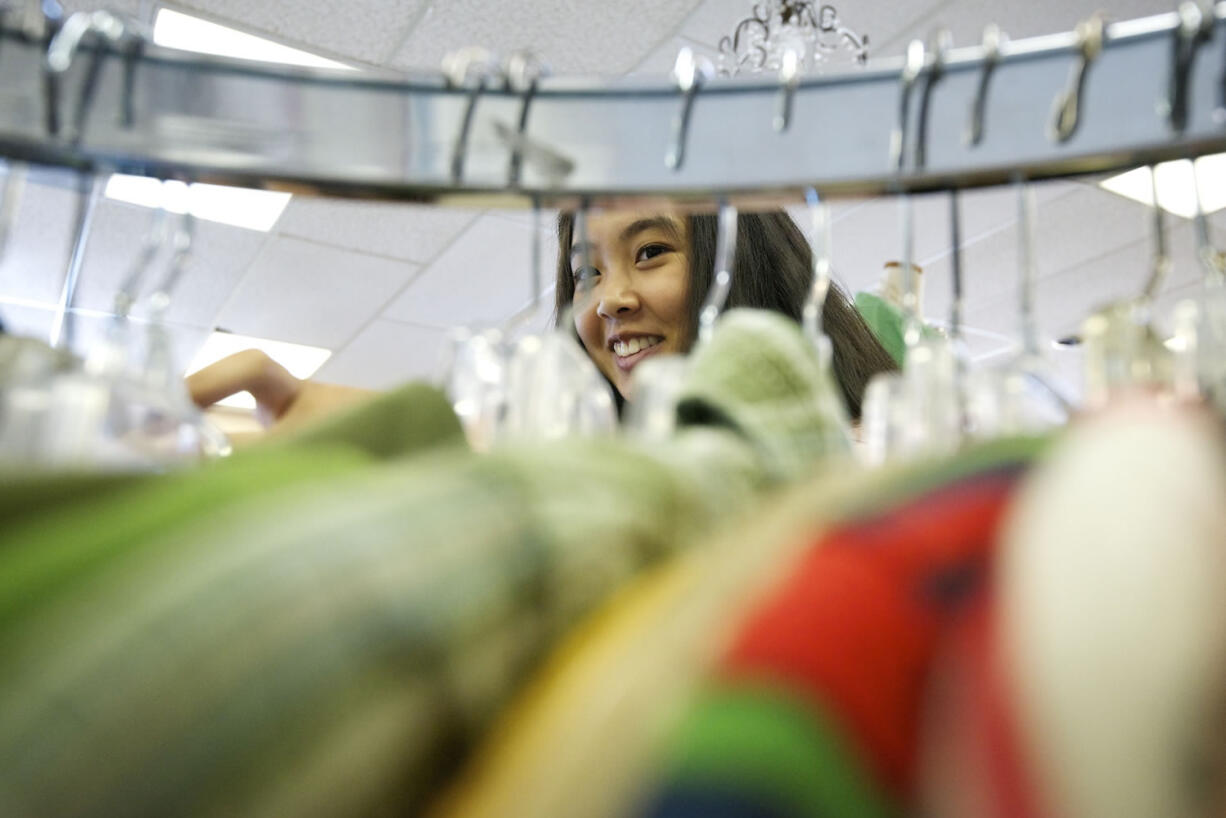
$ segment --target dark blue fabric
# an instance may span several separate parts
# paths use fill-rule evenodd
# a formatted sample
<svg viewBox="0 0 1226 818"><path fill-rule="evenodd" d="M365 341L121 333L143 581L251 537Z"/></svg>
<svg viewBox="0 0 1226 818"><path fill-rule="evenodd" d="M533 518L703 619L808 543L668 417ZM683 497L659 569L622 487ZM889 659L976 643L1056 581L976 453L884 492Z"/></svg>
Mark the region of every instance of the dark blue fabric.
<svg viewBox="0 0 1226 818"><path fill-rule="evenodd" d="M791 814L777 805L758 800L748 793L723 791L716 786L697 784L672 784L656 795L639 813L639 818L792 818Z"/></svg>

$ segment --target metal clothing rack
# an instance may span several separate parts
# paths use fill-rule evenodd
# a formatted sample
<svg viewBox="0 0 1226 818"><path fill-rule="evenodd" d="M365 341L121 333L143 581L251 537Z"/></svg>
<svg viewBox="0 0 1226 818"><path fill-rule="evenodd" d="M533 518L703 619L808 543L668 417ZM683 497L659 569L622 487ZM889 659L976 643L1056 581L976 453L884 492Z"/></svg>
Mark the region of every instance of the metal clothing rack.
<svg viewBox="0 0 1226 818"><path fill-rule="evenodd" d="M680 200L727 196L781 198L813 186L827 196L877 194L1001 183L1018 175L1039 178L1118 169L1165 159L1226 150L1226 4L1208 11L1189 51L1180 36L1182 12L1111 24L1104 29L1100 52L1078 79L1085 43L1073 33L923 54L847 74L781 82L758 78L696 80L687 92L665 81L593 81L548 77L521 89L502 83L456 84L439 75L393 76L320 69L290 69L172 51L149 44L86 36L70 65L49 69L47 37L5 18L0 32L0 156L89 170L126 172L314 193L438 202L474 198L508 205L659 196ZM1053 103L1069 88L1080 90L1075 127L1061 139L1053 134ZM922 136L921 150L891 151L901 119ZM966 138L973 111L981 113L979 141Z"/></svg>

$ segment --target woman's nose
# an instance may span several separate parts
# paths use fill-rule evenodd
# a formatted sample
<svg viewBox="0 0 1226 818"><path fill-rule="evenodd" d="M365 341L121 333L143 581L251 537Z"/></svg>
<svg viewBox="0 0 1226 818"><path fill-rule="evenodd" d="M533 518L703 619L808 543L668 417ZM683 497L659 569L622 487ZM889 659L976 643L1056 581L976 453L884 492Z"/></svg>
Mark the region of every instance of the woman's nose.
<svg viewBox="0 0 1226 818"><path fill-rule="evenodd" d="M638 296L628 280L621 278L609 282L601 295L597 308L598 314L604 318L620 318L631 314L638 309L640 304Z"/></svg>

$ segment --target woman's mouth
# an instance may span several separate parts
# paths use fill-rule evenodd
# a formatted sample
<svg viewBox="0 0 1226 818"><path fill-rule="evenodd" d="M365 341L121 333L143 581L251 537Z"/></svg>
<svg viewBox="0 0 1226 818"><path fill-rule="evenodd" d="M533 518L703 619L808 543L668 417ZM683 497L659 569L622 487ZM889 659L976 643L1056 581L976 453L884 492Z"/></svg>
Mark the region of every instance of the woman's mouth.
<svg viewBox="0 0 1226 818"><path fill-rule="evenodd" d="M619 369L625 372L631 371L638 362L658 351L664 338L659 336L639 336L623 340L618 338L612 345L614 360Z"/></svg>

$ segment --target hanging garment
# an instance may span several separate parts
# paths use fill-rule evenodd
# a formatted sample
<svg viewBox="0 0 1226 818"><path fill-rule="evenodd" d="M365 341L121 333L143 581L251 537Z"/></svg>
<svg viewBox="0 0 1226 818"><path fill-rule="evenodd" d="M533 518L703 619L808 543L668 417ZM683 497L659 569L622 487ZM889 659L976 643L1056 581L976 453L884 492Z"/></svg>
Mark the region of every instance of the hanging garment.
<svg viewBox="0 0 1226 818"><path fill-rule="evenodd" d="M1029 440L998 443L963 455L918 476L917 482L854 514L816 540L789 579L745 623L668 747L660 788L646 803L643 815L694 815L716 803L724 804L722 815L835 815L894 814L912 801L915 785L915 749L921 702L929 664L949 623L983 589L999 524L1013 490L1041 443ZM731 731L753 736L753 741L730 741ZM838 756L844 764L812 764Z"/></svg>
<svg viewBox="0 0 1226 818"><path fill-rule="evenodd" d="M876 337L900 368L904 365L906 354L905 331L905 321L902 311L893 303L877 293L863 291L855 293L854 302L856 308ZM924 338L938 338L941 334L934 328L925 324L921 330Z"/></svg>
<svg viewBox="0 0 1226 818"><path fill-rule="evenodd" d="M1219 420L1207 411L1165 407L1139 399L1082 421L1033 477L1017 501L1016 513L1005 530L1000 568L997 657L1013 690L1022 756L1034 765L1029 772L1053 818L1078 818L1211 815L1223 813L1222 706L1226 693L1226 448Z"/></svg>
<svg viewBox="0 0 1226 818"><path fill-rule="evenodd" d="M25 558L38 569L13 585L11 614L0 623L7 661L0 671L0 801L17 814L98 815L345 815L417 809L464 756L537 661L567 628L643 569L692 544L711 524L746 507L773 467L744 439L724 428L696 427L646 452L616 441L569 441L478 456L446 447L405 460L362 463L358 448L276 442L202 469L137 483L60 520L69 503L4 530L0 553ZM113 513L124 535L74 535L106 520L86 513ZM326 450L335 458L308 470L295 460ZM738 397L705 390L712 402L734 405ZM58 551L43 565L39 541ZM751 434L790 434L788 427Z"/></svg>
<svg viewBox="0 0 1226 818"><path fill-rule="evenodd" d="M726 311L721 317L716 332L707 344L700 345L691 358L689 372L677 398L677 422L679 426L710 426L729 429L751 444L769 475L777 480L792 480L808 475L829 457L845 455L849 449L849 430L836 426L831 418L845 414L820 411L824 401L841 399L811 342L800 332L797 323L774 311L739 308Z"/></svg>
<svg viewBox="0 0 1226 818"><path fill-rule="evenodd" d="M453 818L515 814L521 816L617 816L641 805L644 782L659 777L658 745L667 726L676 722L705 670L717 661L747 610L819 551L827 532L851 531L887 514L922 526L921 512L952 514L953 499L938 506L938 495L972 497L974 482L1010 481L1043 444L1035 441L1003 441L969 451L938 469L926 464L868 472L837 466L724 534L718 542L641 581L574 634L508 714L488 744L433 814ZM726 814L715 809L757 798L764 814L770 814L763 790L788 802L850 810L817 814L889 815L896 801L878 780L856 733L815 710L818 704L797 685L721 679L708 684L665 768L671 776L657 807L662 810L693 808L699 814ZM870 643L889 654L891 634ZM917 568L924 565L922 548L914 558Z"/></svg>
<svg viewBox="0 0 1226 818"><path fill-rule="evenodd" d="M58 543L90 536L107 537L110 523L93 524L90 515L96 513L105 519L124 520L121 526L139 532L141 519L147 515L155 529L165 519L172 523L176 514L190 516L198 507L253 495L293 482L303 468L308 476L380 459L402 458L437 447L463 446L463 435L449 403L436 389L420 384L408 384L296 433L265 441L253 449L237 453L232 459L208 465L199 473L190 470L167 477L155 474L54 469L49 470L0 468L0 524L7 530L4 538L14 543L25 540L13 530L25 517L36 517L53 510L57 516L67 517L79 502L87 508L74 523L63 522ZM145 486L157 499L130 501L110 497L114 492ZM200 501L178 498L180 492L201 493ZM197 485L215 483L221 488L209 490ZM259 470L260 477L246 476L247 469ZM282 454L291 464L276 465ZM312 458L320 459L319 468L311 468ZM210 490L223 492L221 496L209 496Z"/></svg>
<svg viewBox="0 0 1226 818"><path fill-rule="evenodd" d="M925 698L920 743L920 814L952 818L1043 818L1054 815L1034 776L1026 748L1021 744L1013 678L1006 673L997 655L1002 646L995 588L976 601L966 615L954 625L945 646L934 661Z"/></svg>
<svg viewBox="0 0 1226 818"><path fill-rule="evenodd" d="M72 583L46 583L35 598L22 597L1 638L9 658L0 674L0 797L19 814L354 814L400 805L411 811L463 752L556 634L634 572L682 544L707 508L656 459L606 447L573 446L480 458L447 454L309 479L202 511L189 520L120 543L92 564L72 568Z"/></svg>

